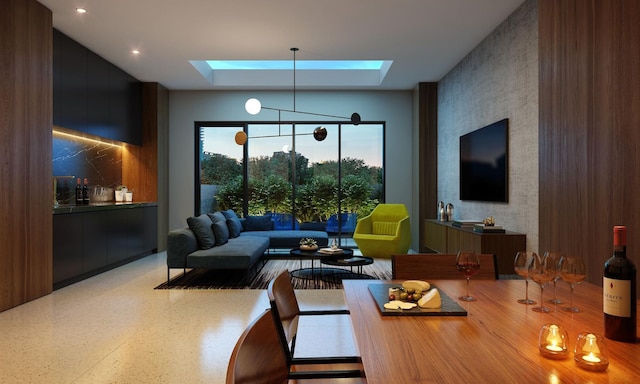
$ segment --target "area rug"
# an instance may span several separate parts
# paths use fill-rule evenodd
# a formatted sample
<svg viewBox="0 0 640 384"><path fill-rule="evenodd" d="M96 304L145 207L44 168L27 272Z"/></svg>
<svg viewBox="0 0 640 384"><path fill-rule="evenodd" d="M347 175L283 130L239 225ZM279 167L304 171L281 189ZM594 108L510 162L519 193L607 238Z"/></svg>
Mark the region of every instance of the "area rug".
<svg viewBox="0 0 640 384"><path fill-rule="evenodd" d="M180 274L171 279L169 284L165 281L154 289L266 289L270 281L283 270L294 271L292 281L295 289L342 289L342 279L392 279L391 260L381 259L376 259L373 264L362 267L361 273L357 273L356 268L352 271L347 268L329 268L325 266L320 270L320 263L317 259L314 263L313 276L310 261L303 261L302 266L298 260L269 259L258 272L212 270L200 269L188 270L186 274Z"/></svg>

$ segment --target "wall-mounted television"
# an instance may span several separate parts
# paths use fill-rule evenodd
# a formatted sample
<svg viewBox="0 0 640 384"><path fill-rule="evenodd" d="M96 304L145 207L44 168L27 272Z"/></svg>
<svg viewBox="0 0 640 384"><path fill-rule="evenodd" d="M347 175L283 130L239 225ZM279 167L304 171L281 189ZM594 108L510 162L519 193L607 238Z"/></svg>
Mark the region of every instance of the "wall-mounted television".
<svg viewBox="0 0 640 384"><path fill-rule="evenodd" d="M498 202L508 202L508 119L504 119L464 135L460 137L460 199L471 201Z"/></svg>

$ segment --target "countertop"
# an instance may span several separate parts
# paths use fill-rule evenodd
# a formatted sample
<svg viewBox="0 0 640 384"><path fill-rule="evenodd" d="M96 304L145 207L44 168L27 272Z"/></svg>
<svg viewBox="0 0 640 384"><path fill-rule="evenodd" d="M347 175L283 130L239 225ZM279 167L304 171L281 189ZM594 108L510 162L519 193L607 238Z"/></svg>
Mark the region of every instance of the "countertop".
<svg viewBox="0 0 640 384"><path fill-rule="evenodd" d="M146 207L153 206L157 206L157 202L137 202L112 202L92 203L88 205L79 205L71 204L61 205L52 208L52 214L62 214L79 213L100 211L107 210L124 209Z"/></svg>

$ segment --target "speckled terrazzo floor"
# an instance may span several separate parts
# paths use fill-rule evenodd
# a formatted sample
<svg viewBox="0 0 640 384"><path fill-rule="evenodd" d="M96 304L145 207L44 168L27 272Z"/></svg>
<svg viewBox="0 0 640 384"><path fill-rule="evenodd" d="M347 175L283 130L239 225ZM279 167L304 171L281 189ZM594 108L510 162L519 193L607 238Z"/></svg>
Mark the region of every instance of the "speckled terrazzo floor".
<svg viewBox="0 0 640 384"><path fill-rule="evenodd" d="M19 383L223 383L230 354L237 339L248 324L269 305L265 290L153 290L166 276L166 255L161 252L100 275L58 290L47 296L0 313L0 383L14 384ZM331 354L357 354L351 335L351 326L347 316L325 316L319 319L301 321L296 355ZM303 290L297 292L302 309L345 307L342 290Z"/></svg>

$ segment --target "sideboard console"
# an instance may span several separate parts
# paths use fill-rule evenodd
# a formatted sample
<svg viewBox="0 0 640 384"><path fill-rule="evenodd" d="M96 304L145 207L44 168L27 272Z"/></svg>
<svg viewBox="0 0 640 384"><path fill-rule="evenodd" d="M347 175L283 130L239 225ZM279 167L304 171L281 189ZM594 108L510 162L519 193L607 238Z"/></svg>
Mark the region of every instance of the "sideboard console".
<svg viewBox="0 0 640 384"><path fill-rule="evenodd" d="M461 250L473 250L479 253L496 254L498 274L514 274L513 266L513 262L516 252L526 249L526 235L508 231L504 233L482 233L476 232L469 228L461 228L453 226L451 222L443 222L432 219L425 220L423 239L427 251L439 253L456 253Z"/></svg>

